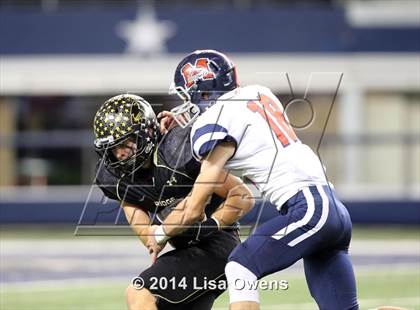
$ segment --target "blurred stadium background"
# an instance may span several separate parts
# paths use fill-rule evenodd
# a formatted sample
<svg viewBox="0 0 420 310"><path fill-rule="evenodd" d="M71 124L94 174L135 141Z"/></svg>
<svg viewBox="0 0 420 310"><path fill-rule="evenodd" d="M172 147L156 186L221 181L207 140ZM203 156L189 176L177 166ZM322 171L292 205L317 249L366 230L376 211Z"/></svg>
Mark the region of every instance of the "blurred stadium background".
<svg viewBox="0 0 420 310"><path fill-rule="evenodd" d="M147 253L127 230L119 230L125 223L115 204L105 201L92 184L96 155L93 149L91 125L95 110L106 99L118 93L135 92L150 101L159 112L179 103L167 93L176 63L187 53L196 49L211 48L226 52L236 64L241 85L260 84L270 87L287 106L287 113L299 136L316 150L327 167L328 176L347 205L354 222L354 237L351 252L355 266L362 309L372 309L385 304L399 305L411 309L420 309L420 2L416 0L228 0L224 1L34 0L1 0L0 7L0 220L1 227L0 260L0 309L124 309L124 286L150 263ZM316 309L306 288L301 265L297 265L273 277L289 280L290 289L285 292L262 292L262 309ZM273 210L260 204L243 222L249 224L264 220ZM214 308L227 309L227 298L224 294Z"/></svg>

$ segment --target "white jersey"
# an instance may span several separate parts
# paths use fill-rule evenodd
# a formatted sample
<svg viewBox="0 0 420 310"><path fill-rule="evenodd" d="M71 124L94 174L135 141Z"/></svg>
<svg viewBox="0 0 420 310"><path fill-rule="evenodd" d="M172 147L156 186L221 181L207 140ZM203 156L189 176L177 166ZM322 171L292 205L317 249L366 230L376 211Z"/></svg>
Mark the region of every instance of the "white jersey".
<svg viewBox="0 0 420 310"><path fill-rule="evenodd" d="M242 170L245 176L252 180L261 192L274 204L279 208L290 198L302 188L311 185L327 183L322 165L319 159L310 148L299 140L283 113L282 104L268 88L256 85L238 88L220 97L217 102L201 115L194 123L191 134L191 142L194 156L200 160L208 154L220 141L232 141L236 143L236 151L230 160L225 165L226 169Z"/></svg>

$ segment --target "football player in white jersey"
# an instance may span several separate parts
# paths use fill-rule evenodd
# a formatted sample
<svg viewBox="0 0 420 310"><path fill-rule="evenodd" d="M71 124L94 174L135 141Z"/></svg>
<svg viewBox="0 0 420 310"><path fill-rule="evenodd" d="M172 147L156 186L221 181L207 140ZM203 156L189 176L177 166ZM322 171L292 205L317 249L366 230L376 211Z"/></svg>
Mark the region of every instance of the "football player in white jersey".
<svg viewBox="0 0 420 310"><path fill-rule="evenodd" d="M267 275L282 270L303 259L306 279L310 292L320 309L358 309L355 280L352 265L348 255L348 249L351 237L351 220L347 211L327 181L319 159L310 148L299 140L284 114L282 104L268 88L256 85L239 87L233 63L222 53L212 50L199 50L188 55L178 64L172 89L184 100L184 104L172 110L171 116L182 126L192 124L191 141L194 156L202 162L201 170L190 196L184 205L184 211L177 214L173 213L149 241L149 248L154 251L156 244L163 244L172 236L182 231L183 227L202 217L206 199L220 183L220 177L226 169L240 169L278 209L278 215L260 226L246 241L234 249L225 270L228 281L231 309L259 309L258 280Z"/></svg>

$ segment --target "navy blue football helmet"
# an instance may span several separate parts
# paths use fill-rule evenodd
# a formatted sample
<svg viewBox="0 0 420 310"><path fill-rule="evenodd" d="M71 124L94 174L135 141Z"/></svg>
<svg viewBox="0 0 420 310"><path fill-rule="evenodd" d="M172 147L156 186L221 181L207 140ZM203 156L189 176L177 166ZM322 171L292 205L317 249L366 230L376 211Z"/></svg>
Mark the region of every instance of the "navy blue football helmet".
<svg viewBox="0 0 420 310"><path fill-rule="evenodd" d="M225 93L238 87L236 69L232 61L224 54L214 50L197 50L186 56L178 65L175 71L174 81L170 88L170 94L176 94L185 102L171 110L175 119L181 127L185 127L194 121L204 109L214 103L216 99Z"/></svg>

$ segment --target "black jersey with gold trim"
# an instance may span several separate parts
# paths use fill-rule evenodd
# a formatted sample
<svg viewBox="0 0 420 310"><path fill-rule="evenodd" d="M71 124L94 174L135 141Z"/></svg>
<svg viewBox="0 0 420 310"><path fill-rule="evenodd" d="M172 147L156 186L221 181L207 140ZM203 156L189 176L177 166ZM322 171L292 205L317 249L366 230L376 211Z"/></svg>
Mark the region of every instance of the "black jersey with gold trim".
<svg viewBox="0 0 420 310"><path fill-rule="evenodd" d="M141 207L151 213L158 213L167 208L166 212L162 212L160 219L166 215L171 207L174 207L178 201L188 195L200 170L200 164L192 155L189 135L191 128L182 128L177 126L164 135L160 137L158 145L153 155L153 165L146 169L140 169L132 174L124 174L116 169L107 167L99 161L96 168L96 183L107 197L114 200L127 202ZM206 213L211 214L220 202L220 199L215 198L206 209Z"/></svg>

